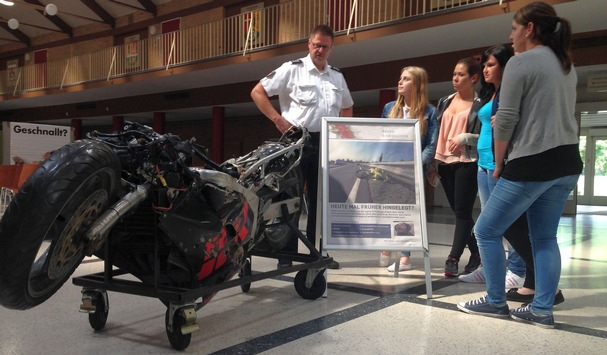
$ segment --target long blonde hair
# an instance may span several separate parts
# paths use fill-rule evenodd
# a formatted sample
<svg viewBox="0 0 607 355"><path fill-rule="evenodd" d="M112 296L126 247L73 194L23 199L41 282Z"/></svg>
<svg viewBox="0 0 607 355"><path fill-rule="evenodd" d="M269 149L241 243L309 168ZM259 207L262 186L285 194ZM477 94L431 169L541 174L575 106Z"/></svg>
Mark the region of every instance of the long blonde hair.
<svg viewBox="0 0 607 355"><path fill-rule="evenodd" d="M411 93L411 103L410 107L409 118L420 120L420 132L425 134L427 125L426 122L425 111L428 104L428 97L427 93L428 77L427 72L423 68L415 66L410 66L402 68L401 75L407 70L413 79L413 89ZM403 111L405 104L405 100L404 96L399 94L395 104L389 114L387 118L400 118L404 116Z"/></svg>

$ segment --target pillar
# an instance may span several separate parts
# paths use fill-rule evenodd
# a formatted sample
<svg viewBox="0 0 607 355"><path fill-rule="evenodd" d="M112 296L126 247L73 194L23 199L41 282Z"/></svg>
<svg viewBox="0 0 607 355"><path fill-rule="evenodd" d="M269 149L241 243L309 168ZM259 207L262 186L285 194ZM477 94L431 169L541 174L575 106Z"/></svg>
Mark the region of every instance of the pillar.
<svg viewBox="0 0 607 355"><path fill-rule="evenodd" d="M383 89L385 90L380 90L379 95L379 109L378 116L376 117L381 117L382 112L384 107L387 103L395 100L395 91L393 90L389 90Z"/></svg>
<svg viewBox="0 0 607 355"><path fill-rule="evenodd" d="M122 129L124 125L124 117L122 116L113 116L112 119L112 131L114 131L114 132L122 130Z"/></svg>
<svg viewBox="0 0 607 355"><path fill-rule="evenodd" d="M224 139L225 117L225 107L212 107L211 137L211 157L214 161L219 163L223 162L224 150Z"/></svg>
<svg viewBox="0 0 607 355"><path fill-rule="evenodd" d="M83 138L82 133L82 120L80 119L71 119L72 136L73 134L72 139L75 140L79 140Z"/></svg>
<svg viewBox="0 0 607 355"><path fill-rule="evenodd" d="M153 130L158 133L161 134L165 134L166 132L166 113L164 112L154 112L153 115Z"/></svg>

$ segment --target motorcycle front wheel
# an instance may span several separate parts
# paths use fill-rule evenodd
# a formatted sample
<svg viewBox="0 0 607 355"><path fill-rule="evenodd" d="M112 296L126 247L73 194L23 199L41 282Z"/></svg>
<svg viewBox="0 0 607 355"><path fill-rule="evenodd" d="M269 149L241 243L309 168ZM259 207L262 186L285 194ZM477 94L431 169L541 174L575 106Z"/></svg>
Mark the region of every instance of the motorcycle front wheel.
<svg viewBox="0 0 607 355"><path fill-rule="evenodd" d="M294 236L287 222L288 221L295 226L298 226L299 220L301 213L301 208L290 214L286 218L277 218L273 220L264 227L263 233L263 237L259 243L255 246L255 250L263 252L268 252L280 250L285 246L290 238ZM289 180L293 183L286 190L282 192L272 200L273 204L296 197L300 197L303 202L303 177L300 167L295 167L285 175L285 180Z"/></svg>
<svg viewBox="0 0 607 355"><path fill-rule="evenodd" d="M10 309L28 309L40 304L52 296L69 278L83 259L86 243L83 237L92 224L107 208L113 202L120 179L120 164L118 156L107 146L99 142L88 140L84 140L71 143L53 152L50 158L42 163L17 193L0 221L0 304Z"/></svg>

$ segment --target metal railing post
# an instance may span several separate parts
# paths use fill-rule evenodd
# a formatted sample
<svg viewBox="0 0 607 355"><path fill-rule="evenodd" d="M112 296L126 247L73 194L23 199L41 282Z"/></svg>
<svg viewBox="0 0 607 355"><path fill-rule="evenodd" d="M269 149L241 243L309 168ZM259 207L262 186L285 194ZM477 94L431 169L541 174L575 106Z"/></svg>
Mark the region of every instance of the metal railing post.
<svg viewBox="0 0 607 355"><path fill-rule="evenodd" d="M165 70L168 70L171 62L171 58L173 57L175 51L176 33L178 31L175 31L171 33L172 38L171 42L171 46L169 54L167 61L166 68Z"/></svg>
<svg viewBox="0 0 607 355"><path fill-rule="evenodd" d="M67 73L69 66L69 60L66 61L66 66L64 72L64 73L60 87L60 90L62 90L65 82L66 76L67 78Z"/></svg>
<svg viewBox="0 0 607 355"><path fill-rule="evenodd" d="M15 87L13 91L13 96L16 96L17 88L18 88L21 77L21 73L22 71L21 68L18 72L17 78L15 83Z"/></svg>
<svg viewBox="0 0 607 355"><path fill-rule="evenodd" d="M249 12L248 14L250 14L249 25L247 31L247 36L244 44L243 55L244 57L246 54L247 46L248 46L250 39L252 31L253 25L253 12ZM251 47L252 49L252 44Z"/></svg>
<svg viewBox="0 0 607 355"><path fill-rule="evenodd" d="M116 47L114 47L114 49L111 64L110 62L110 67L108 71L107 80L108 81L110 80L111 72L114 66L114 65L116 58Z"/></svg>
<svg viewBox="0 0 607 355"><path fill-rule="evenodd" d="M354 16L357 15L358 10L357 8L358 0L354 0L352 6L350 13L349 23L348 24L347 35L349 35L352 27L352 21Z"/></svg>

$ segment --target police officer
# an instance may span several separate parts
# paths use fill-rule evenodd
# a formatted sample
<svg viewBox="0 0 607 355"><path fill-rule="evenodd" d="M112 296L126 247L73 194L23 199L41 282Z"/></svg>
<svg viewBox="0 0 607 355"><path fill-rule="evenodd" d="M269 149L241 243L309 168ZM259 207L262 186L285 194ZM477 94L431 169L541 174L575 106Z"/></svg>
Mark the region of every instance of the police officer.
<svg viewBox="0 0 607 355"><path fill-rule="evenodd" d="M285 63L262 79L251 92L251 97L262 113L270 119L282 134L292 126L305 126L311 134L312 149L302 157L301 166L307 188L308 216L306 234L309 241L315 246L317 196L320 134L322 117L352 117L353 101L344 77L340 70L329 65L327 61L333 47L334 39L333 29L326 25L318 25L313 30L307 43L309 54L305 57ZM269 98L278 94L281 113L272 106ZM297 238L291 238L285 250L297 251ZM278 268L291 266L291 260L279 260ZM327 267L335 269L339 268L339 264L335 261Z"/></svg>

